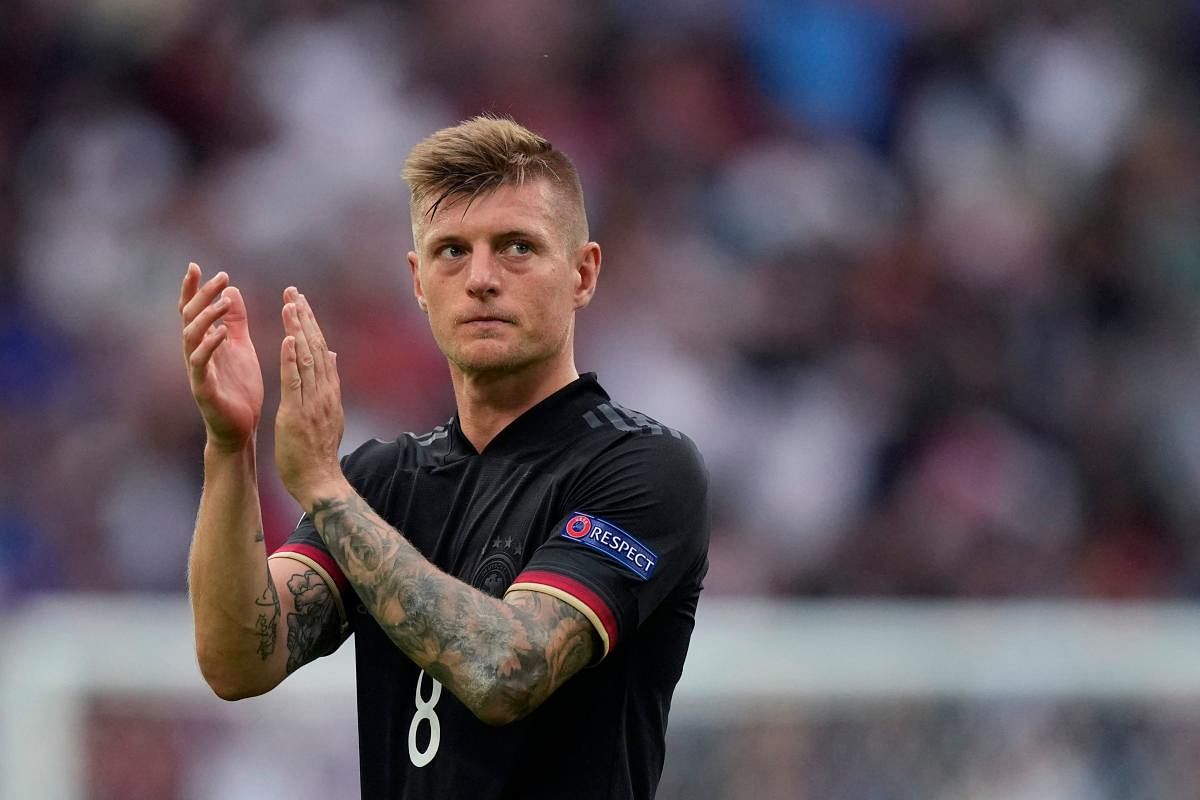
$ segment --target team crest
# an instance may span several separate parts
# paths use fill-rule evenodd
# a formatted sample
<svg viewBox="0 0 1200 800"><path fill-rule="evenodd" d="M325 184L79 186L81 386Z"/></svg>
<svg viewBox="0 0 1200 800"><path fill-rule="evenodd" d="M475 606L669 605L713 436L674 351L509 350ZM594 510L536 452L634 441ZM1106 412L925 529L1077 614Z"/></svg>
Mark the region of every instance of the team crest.
<svg viewBox="0 0 1200 800"><path fill-rule="evenodd" d="M517 572L516 557L522 547L511 537L503 538L498 535L490 544L490 553L478 566L472 580L472 585L490 595L498 598L502 596L515 579Z"/></svg>

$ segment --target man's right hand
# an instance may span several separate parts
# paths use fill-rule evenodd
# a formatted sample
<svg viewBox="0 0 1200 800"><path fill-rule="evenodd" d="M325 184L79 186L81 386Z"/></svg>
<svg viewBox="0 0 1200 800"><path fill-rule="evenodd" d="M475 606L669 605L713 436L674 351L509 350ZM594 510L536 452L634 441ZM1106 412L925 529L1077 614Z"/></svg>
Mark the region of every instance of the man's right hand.
<svg viewBox="0 0 1200 800"><path fill-rule="evenodd" d="M192 392L203 417L210 444L227 451L239 450L251 444L261 417L264 393L261 369L249 332L245 303L238 289L229 285L229 275L220 271L201 286L201 272L198 264L190 263L181 286L179 309L182 318L184 355Z"/></svg>

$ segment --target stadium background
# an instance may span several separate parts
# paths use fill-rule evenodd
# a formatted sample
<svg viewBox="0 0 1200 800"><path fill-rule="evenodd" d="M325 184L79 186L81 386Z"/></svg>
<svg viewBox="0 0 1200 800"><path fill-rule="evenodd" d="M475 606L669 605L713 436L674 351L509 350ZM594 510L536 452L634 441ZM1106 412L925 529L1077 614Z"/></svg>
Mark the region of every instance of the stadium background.
<svg viewBox="0 0 1200 800"><path fill-rule="evenodd" d="M0 8L0 631L18 626L45 596L179 597L200 478L202 432L183 378L174 299L187 260L230 272L246 294L272 407L280 290L296 282L314 302L343 370L348 443L441 423L452 404L444 365L409 294L407 205L399 170L410 145L434 129L482 111L513 115L577 157L605 267L595 304L580 317L579 367L596 372L617 398L690 433L705 453L714 484L712 565L705 599L986 602L1191 603L1200 589L1200 2L756 0L480 0L473 2L18 0ZM1200 706L1062 701L893 702L727 725L687 724L675 736L663 796L694 798L1156 798L1193 796L1200 743ZM88 711L85 769L91 798L203 797L196 756L223 734L195 702L190 717L99 696ZM270 417L259 434L268 541L284 538L298 512L270 471ZM283 796L245 776L267 749L246 749L226 764L232 795ZM727 669L774 657L766 651L737 653Z"/></svg>

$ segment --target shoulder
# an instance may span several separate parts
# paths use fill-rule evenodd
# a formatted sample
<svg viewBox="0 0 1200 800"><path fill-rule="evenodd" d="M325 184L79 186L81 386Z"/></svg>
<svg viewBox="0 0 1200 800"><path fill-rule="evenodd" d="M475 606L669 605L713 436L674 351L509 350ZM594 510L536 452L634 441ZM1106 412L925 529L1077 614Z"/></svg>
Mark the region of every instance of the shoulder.
<svg viewBox="0 0 1200 800"><path fill-rule="evenodd" d="M576 490L594 497L599 493L614 501L622 497L626 502L641 498L644 502L650 495L676 503L700 504L707 496L708 476L701 452L689 436L646 414L611 400L606 400L582 415L590 429L586 437L590 442L583 467L577 474Z"/></svg>
<svg viewBox="0 0 1200 800"><path fill-rule="evenodd" d="M656 437L663 436L677 440L682 440L686 438L682 433L640 411L628 407L606 397L584 413L583 419L591 429L598 431L614 431L622 433L633 433Z"/></svg>
<svg viewBox="0 0 1200 800"><path fill-rule="evenodd" d="M600 440L602 460L607 461L619 456L624 460L642 460L649 466L673 470L681 470L686 474L705 474L703 458L694 441L684 433L643 412L630 408L615 401L606 399L584 413L583 417L594 438Z"/></svg>
<svg viewBox="0 0 1200 800"><path fill-rule="evenodd" d="M603 446L592 448L586 466L577 473L565 496L567 526L578 517L586 517L601 529L622 530L620 541L637 542L646 551L683 570L702 570L707 554L709 535L709 480L701 453L690 437L646 414L609 400L592 409L597 419L589 438Z"/></svg>

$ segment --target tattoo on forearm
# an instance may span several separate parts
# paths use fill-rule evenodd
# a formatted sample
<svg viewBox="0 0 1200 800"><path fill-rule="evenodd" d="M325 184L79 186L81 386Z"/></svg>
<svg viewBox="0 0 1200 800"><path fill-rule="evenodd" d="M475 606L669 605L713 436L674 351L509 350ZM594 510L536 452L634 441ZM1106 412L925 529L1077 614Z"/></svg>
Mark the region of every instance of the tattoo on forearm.
<svg viewBox="0 0 1200 800"><path fill-rule="evenodd" d="M258 644L256 651L262 660L266 660L276 649L278 624L281 612L281 607L277 591L268 566L265 590L254 603L260 610L256 623L256 633L258 637Z"/></svg>
<svg viewBox="0 0 1200 800"><path fill-rule="evenodd" d="M291 575L287 582L287 586L294 599L296 611L288 615L287 647L289 652L286 668L288 674L314 659L332 652L339 640L338 614L334 597L319 575L313 569Z"/></svg>
<svg viewBox="0 0 1200 800"><path fill-rule="evenodd" d="M254 533L254 542L263 542L265 538L263 528L257 528Z"/></svg>
<svg viewBox="0 0 1200 800"><path fill-rule="evenodd" d="M543 701L554 689L590 661L595 643L592 627L580 613L558 599L532 592L521 593L507 602L496 599L436 569L397 531L385 523L361 497L320 499L311 512L319 532L375 620L403 652L458 695L469 707L503 709L519 719Z"/></svg>

